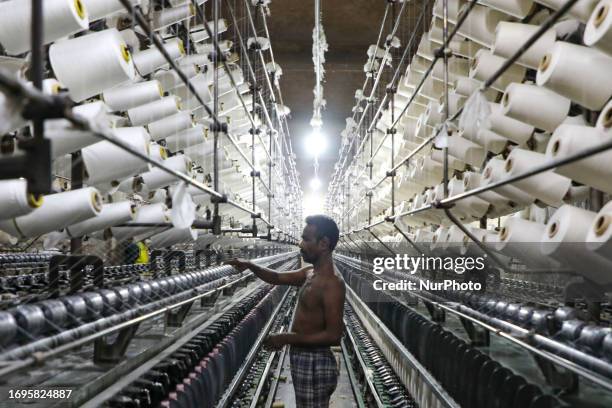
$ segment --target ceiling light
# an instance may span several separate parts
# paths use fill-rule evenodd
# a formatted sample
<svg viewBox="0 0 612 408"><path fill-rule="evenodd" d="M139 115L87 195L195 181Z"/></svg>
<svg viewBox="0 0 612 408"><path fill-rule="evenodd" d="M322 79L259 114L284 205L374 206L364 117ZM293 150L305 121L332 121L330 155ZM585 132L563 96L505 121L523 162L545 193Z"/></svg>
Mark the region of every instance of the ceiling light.
<svg viewBox="0 0 612 408"><path fill-rule="evenodd" d="M318 191L321 186L321 182L319 178L315 177L310 181L310 186L313 191Z"/></svg>
<svg viewBox="0 0 612 408"><path fill-rule="evenodd" d="M323 198L322 196L316 193L312 193L304 198L303 203L303 207L302 216L305 217L309 215L319 214L323 213L323 209L324 205Z"/></svg>
<svg viewBox="0 0 612 408"><path fill-rule="evenodd" d="M324 152L327 146L327 141L325 137L321 133L319 130L315 129L312 134L308 136L305 140L305 148L308 153L313 156L317 157L323 152Z"/></svg>

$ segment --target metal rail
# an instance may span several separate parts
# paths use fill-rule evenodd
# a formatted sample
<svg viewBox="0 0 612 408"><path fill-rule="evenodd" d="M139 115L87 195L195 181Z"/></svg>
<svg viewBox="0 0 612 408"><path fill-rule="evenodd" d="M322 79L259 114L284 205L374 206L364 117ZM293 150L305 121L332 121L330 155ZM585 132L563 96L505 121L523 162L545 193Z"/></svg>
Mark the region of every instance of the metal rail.
<svg viewBox="0 0 612 408"><path fill-rule="evenodd" d="M97 378L93 383L89 383L84 389L80 388L74 397L72 402L82 408L98 408L107 400L111 398L118 392L136 380L168 356L180 348L212 324L227 311L231 310L235 304L263 286L263 283L259 283L251 289L237 296L233 295L230 303L219 310L215 307L210 314L199 317L187 323L172 333L172 337L164 337L153 346L134 359L130 358L129 362L116 366L109 372ZM112 386L108 387L107 384L112 382ZM106 388L101 392L99 388Z"/></svg>
<svg viewBox="0 0 612 408"><path fill-rule="evenodd" d="M270 392L266 401L263 408L270 408L273 406L281 372L283 368L285 358L288 353L288 347L284 347L279 358L277 368L274 375L272 379L272 383L270 387ZM286 330L289 331L293 324L297 307L294 307L291 316L290 322Z"/></svg>
<svg viewBox="0 0 612 408"><path fill-rule="evenodd" d="M361 395L357 380L353 369L350 363L350 360L347 348L343 339L341 343L341 348L344 362L345 366L353 392L358 408L365 408L366 406L364 401Z"/></svg>
<svg viewBox="0 0 612 408"><path fill-rule="evenodd" d="M385 407L372 380L371 376L368 373L369 369L365 363L361 354L358 346L353 336L352 331L349 329L345 331L346 335L350 341L350 346L354 349L355 355L362 370L363 371L366 384L372 396L377 407L381 408ZM342 344L343 352L346 347L344 341Z"/></svg>
<svg viewBox="0 0 612 408"><path fill-rule="evenodd" d="M116 332L122 329L129 327L167 312L178 307L188 304L199 299L212 296L221 291L236 285L241 282L252 278L253 274L250 272L234 280L217 288L201 293L197 293L198 289L196 288L173 295L168 299L159 300L142 306L136 309L132 309L124 312L113 315L111 320L104 318L113 325L104 329L98 330L97 321L91 322L67 331L74 331L76 334L84 332L84 327L90 327L97 330L97 331L84 337L74 340L47 351L41 351L27 350L27 354L32 354L32 356L24 359L8 363L8 365L0 370L0 378L13 373L17 372L78 347L85 345L99 338ZM0 361L8 356L13 355L19 350L11 350L0 355ZM153 305L158 305L160 309L150 312L145 312ZM269 260L273 263L277 262L281 259L278 255ZM187 299L179 300L190 292L195 294ZM134 317L140 308L144 313L143 315ZM176 301L170 305L164 304L170 300L175 299ZM286 255L288 260L293 253L281 254ZM122 317L130 320L121 322Z"/></svg>
<svg viewBox="0 0 612 408"><path fill-rule="evenodd" d="M451 408L459 408L459 406L422 364L414 357L386 326L359 298L351 288L347 287L347 300L372 338L381 350L406 388L420 406L434 408L444 407Z"/></svg>
<svg viewBox="0 0 612 408"><path fill-rule="evenodd" d="M267 379L278 351L274 350L270 354L265 368L261 375L259 383L250 406L250 408L256 408L259 404L260 397L267 382ZM288 347L284 347L279 357L276 374L272 379L272 383L265 406L268 406L268 401L272 406L276 389L278 385L278 374L282 368L283 362L287 353ZM279 329L279 333L287 331L288 333L291 322L286 327L282 325ZM293 310L281 317L282 318L291 312L292 318L294 316L296 308L294 306ZM287 292L287 295L291 291L291 287ZM272 318L276 317L276 312ZM285 303L282 300L280 304Z"/></svg>
<svg viewBox="0 0 612 408"><path fill-rule="evenodd" d="M285 294L272 313L270 318L260 333L257 338L239 371L235 376L216 406L218 408L227 408L231 404L233 395L235 394L241 384L244 377L248 372L258 352L275 320L274 318L278 313L280 309L283 305L290 291L290 288L285 288ZM269 371L271 361L269 361L266 367Z"/></svg>
<svg viewBox="0 0 612 408"><path fill-rule="evenodd" d="M531 352L588 380L602 387L608 391L612 391L612 365L592 356L552 339L511 323L495 318L489 317L478 311L455 302L443 303L412 290L411 295L442 309L447 312L470 321L526 350ZM349 258L338 254L337 259L371 276L371 272L357 265ZM535 347L534 344L580 360L582 365L578 364L551 352ZM393 282L377 274L376 279ZM401 303L406 304L402 300L396 299ZM488 322L483 321L485 315Z"/></svg>

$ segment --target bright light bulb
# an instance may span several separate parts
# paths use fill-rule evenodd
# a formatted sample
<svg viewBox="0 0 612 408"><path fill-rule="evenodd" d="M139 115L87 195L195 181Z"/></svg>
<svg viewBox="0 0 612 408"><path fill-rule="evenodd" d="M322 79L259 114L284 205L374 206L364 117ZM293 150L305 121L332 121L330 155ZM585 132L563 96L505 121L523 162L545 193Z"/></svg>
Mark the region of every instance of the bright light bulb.
<svg viewBox="0 0 612 408"><path fill-rule="evenodd" d="M323 212L324 201L321 195L314 193L312 193L305 197L304 196L303 205L303 212L302 216L305 217L309 215L320 214Z"/></svg>
<svg viewBox="0 0 612 408"><path fill-rule="evenodd" d="M310 182L310 186L312 190L317 191L321 186L321 182L319 178L315 177Z"/></svg>
<svg viewBox="0 0 612 408"><path fill-rule="evenodd" d="M325 137L321 133L319 129L315 129L312 134L308 136L305 140L305 147L307 152L314 157L318 157L322 153L324 152L327 146L327 141Z"/></svg>

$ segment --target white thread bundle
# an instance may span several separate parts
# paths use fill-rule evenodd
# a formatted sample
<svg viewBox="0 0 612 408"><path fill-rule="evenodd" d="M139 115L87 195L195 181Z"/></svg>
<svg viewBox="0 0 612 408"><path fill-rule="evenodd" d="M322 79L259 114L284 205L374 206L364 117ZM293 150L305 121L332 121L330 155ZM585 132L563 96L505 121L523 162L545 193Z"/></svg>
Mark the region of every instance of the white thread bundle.
<svg viewBox="0 0 612 408"><path fill-rule="evenodd" d="M174 182L178 181L177 177L158 168L155 168L150 171L142 174L141 176L144 182L144 186L147 191L153 191L159 188L166 187ZM191 171L192 163L190 159L184 155L177 155L167 159L162 162L165 166L170 168L180 173L188 175Z"/></svg>
<svg viewBox="0 0 612 408"><path fill-rule="evenodd" d="M198 236L197 230L190 228L173 228L169 230L162 232L151 237L151 241L150 248L156 249L170 247L177 244L188 242L192 242L196 240Z"/></svg>
<svg viewBox="0 0 612 408"><path fill-rule="evenodd" d="M455 94L463 97L467 97L471 96L474 92L479 91L481 86L481 82L472 78L465 76L460 76L454 81L453 86ZM485 91L480 93L483 93L487 100L492 101L496 100L498 93L495 89L490 88Z"/></svg>
<svg viewBox="0 0 612 408"><path fill-rule="evenodd" d="M480 167L484 160L486 153L482 147L462 137L460 132L448 138L448 153L453 156L459 158L459 159L476 167Z"/></svg>
<svg viewBox="0 0 612 408"><path fill-rule="evenodd" d="M156 162L160 162L166 159L167 157L167 152L166 148L153 141L149 144L149 150L150 158L156 161Z"/></svg>
<svg viewBox="0 0 612 408"><path fill-rule="evenodd" d="M516 204L522 206L530 205L535 201L535 197L532 196L511 184L507 184L493 189L497 193L506 197ZM505 161L499 158L494 157L489 160L483 171L482 180L483 185L485 185L505 179L505 173L504 169L505 165Z"/></svg>
<svg viewBox="0 0 612 408"><path fill-rule="evenodd" d="M509 199L493 191L486 191L475 195L478 197L490 203L494 208L494 213L504 214L513 211ZM466 191L472 190L485 184L482 181L482 175L474 172L467 172L463 174L464 187Z"/></svg>
<svg viewBox="0 0 612 408"><path fill-rule="evenodd" d="M601 0L596 6L587 23L584 34L584 44L593 47L609 55L612 55L612 1L608 0Z"/></svg>
<svg viewBox="0 0 612 408"><path fill-rule="evenodd" d="M88 12L81 0L44 0L42 4L43 26L43 44L47 44L66 36L87 29L89 24ZM23 53L31 49L31 27L32 1L14 0L11 1L0 2L0 42L7 52L14 55Z"/></svg>
<svg viewBox="0 0 612 408"><path fill-rule="evenodd" d="M497 26L493 53L498 56L508 59L517 52L520 47L540 28L536 25L507 22L500 22ZM542 58L548 50L552 48L556 39L556 33L554 29L549 29L532 45L519 57L516 63L536 70Z"/></svg>
<svg viewBox="0 0 612 408"><path fill-rule="evenodd" d="M2 191L2 195L0 198L0 219L7 219L17 217L28 213L39 207L42 203L43 197L38 197L28 192L28 187L26 179L11 179L9 180L0 180L0 191Z"/></svg>
<svg viewBox="0 0 612 408"><path fill-rule="evenodd" d="M569 205L564 205L558 209L548 222L541 239L541 249L542 253L555 259L563 264L568 265L586 278L600 284L609 284L612 279L610 272L612 263L596 253L586 250L584 245L591 226L597 217L597 213Z"/></svg>
<svg viewBox="0 0 612 408"><path fill-rule="evenodd" d="M184 84L176 70L159 70L154 73L153 77L158 80L164 89L169 91L174 89ZM188 78L192 78L200 72L199 66L192 64L182 64L179 68Z"/></svg>
<svg viewBox="0 0 612 408"><path fill-rule="evenodd" d="M149 74L160 68L167 67L169 64L164 56L158 48L152 45L149 49L133 54L134 64L141 77ZM175 39L165 43L164 48L173 60L177 60L186 54L181 39Z"/></svg>
<svg viewBox="0 0 612 408"><path fill-rule="evenodd" d="M123 111L160 99L163 95L163 89L159 81L155 80L141 82L128 84L123 84L108 90L104 91L102 95L103 99L110 109L117 111Z"/></svg>
<svg viewBox="0 0 612 408"><path fill-rule="evenodd" d="M598 213L589 229L586 240L586 245L587 249L596 253L612 261L612 201L606 204Z"/></svg>
<svg viewBox="0 0 612 408"><path fill-rule="evenodd" d="M456 212L460 214L462 218L467 218L471 217L478 219L486 214L490 206L488 202L478 197L472 196L456 202L452 212ZM465 186L463 181L454 177L449 181L448 188L448 193L450 197L463 193L465 190Z"/></svg>
<svg viewBox="0 0 612 408"><path fill-rule="evenodd" d="M168 96L158 100L132 108L127 111L127 114L133 126L142 126L179 112L180 106L180 99L175 96Z"/></svg>
<svg viewBox="0 0 612 408"><path fill-rule="evenodd" d="M84 4L89 16L90 21L94 21L125 10L125 8L122 3L118 0L81 0ZM135 5L140 3L140 0L131 0L130 2Z"/></svg>
<svg viewBox="0 0 612 408"><path fill-rule="evenodd" d="M129 177L121 181L121 182L117 188L117 191L122 192L128 194L136 193L140 193L143 189L144 182L141 176L135 176L133 177Z"/></svg>
<svg viewBox="0 0 612 408"><path fill-rule="evenodd" d="M434 45L430 42L426 36L422 36L417 50L416 54L430 61L433 61L434 57L434 53L435 45Z"/></svg>
<svg viewBox="0 0 612 408"><path fill-rule="evenodd" d="M87 180L87 184L95 186L103 191L107 191L119 185L120 180L147 170L148 166L147 162L120 147L115 145L109 141L104 140L82 149L82 155L85 167L88 175ZM140 153L148 157L150 137L143 127L134 127L132 128L122 128L114 129L113 133L116 139L128 145Z"/></svg>
<svg viewBox="0 0 612 408"><path fill-rule="evenodd" d="M175 7L167 8L157 11L153 13L152 22L152 26L154 30L160 30L171 25L193 17L195 14L195 7L191 3Z"/></svg>
<svg viewBox="0 0 612 408"><path fill-rule="evenodd" d="M483 4L507 14L521 19L525 18L533 8L533 0L483 0L482 3Z"/></svg>
<svg viewBox="0 0 612 408"><path fill-rule="evenodd" d="M480 50L472 62L469 75L470 77L483 82L492 77L494 73L500 69L506 60L503 58L493 54L487 50ZM513 64L500 76L491 85L491 87L499 91L503 92L508 85L513 82L521 82L525 76L526 71L524 67L514 64Z"/></svg>
<svg viewBox="0 0 612 408"><path fill-rule="evenodd" d="M546 204L550 206L558 207L563 204L563 199L566 195L571 185L571 180L550 170L515 182L512 184ZM504 169L507 177L521 174L537 166L543 165L548 162L547 157L543 154L518 148L514 148L506 160Z"/></svg>
<svg viewBox="0 0 612 408"><path fill-rule="evenodd" d="M203 125L196 125L196 126L182 131L174 135L170 136L166 138L166 146L170 151L174 152L188 148L192 146L200 145L206 141L204 128Z"/></svg>
<svg viewBox="0 0 612 408"><path fill-rule="evenodd" d="M79 102L96 95L121 83L134 79L135 71L131 56L123 39L117 30L113 28L79 37L67 40L59 41L51 45L49 52L50 63L57 79L68 88L70 96L74 101Z"/></svg>
<svg viewBox="0 0 612 408"><path fill-rule="evenodd" d="M443 82L437 80L431 76L426 78L426 79L421 88L419 92L420 95L427 99L427 104L430 100L433 101L438 101L442 95L444 91L444 86Z"/></svg>
<svg viewBox="0 0 612 408"><path fill-rule="evenodd" d="M448 83L452 83L461 77L468 76L470 69L470 64L469 60L456 57L448 58ZM431 73L431 76L436 79L443 82L444 80L444 61L440 58L436 63Z"/></svg>
<svg viewBox="0 0 612 408"><path fill-rule="evenodd" d="M605 132L610 132L612 125L612 101L611 99L602 110L597 120L596 128Z"/></svg>
<svg viewBox="0 0 612 408"><path fill-rule="evenodd" d="M593 10L597 4L597 0L580 0L575 4L573 5L567 13L568 15L573 17L583 23L586 23ZM565 0L534 0L538 3L542 4L555 10L559 9L565 4Z"/></svg>
<svg viewBox="0 0 612 408"><path fill-rule="evenodd" d="M508 144L508 139L490 130L483 127L478 128L474 134L472 127L465 129L463 133L464 138L477 144L487 150L497 154L501 153L505 149Z"/></svg>
<svg viewBox="0 0 612 408"><path fill-rule="evenodd" d="M515 216L507 218L499 232L499 238L496 245L496 249L506 255L520 260L526 265L531 268L548 268L557 266L556 262L549 258L541 255L539 242L547 226L543 224L527 220Z"/></svg>
<svg viewBox="0 0 612 408"><path fill-rule="evenodd" d="M27 214L8 220L0 221L0 228L13 236L25 238L33 237L54 231L95 216L101 211L101 201L99 192L93 188L89 187L45 196L41 205L33 211Z"/></svg>
<svg viewBox="0 0 612 408"><path fill-rule="evenodd" d="M156 141L166 138L183 130L191 128L193 125L192 117L190 112L180 111L180 112L150 123L147 126L152 139Z"/></svg>
<svg viewBox="0 0 612 408"><path fill-rule="evenodd" d="M505 14L481 5L476 5L469 13L463 24L459 27L458 32L459 34L486 47L490 47L493 45L495 36L495 28L500 21L507 20L508 18ZM461 9L460 14L467 12L468 4L465 4Z"/></svg>
<svg viewBox="0 0 612 408"><path fill-rule="evenodd" d="M197 24L199 25L192 26L190 31L190 35L193 42L200 42L209 39L208 33L205 28L203 24ZM227 23L225 19L220 19L217 21L218 29L218 33L221 34L227 31ZM206 23L209 27L210 31L214 33L214 20Z"/></svg>
<svg viewBox="0 0 612 408"><path fill-rule="evenodd" d="M170 222L170 214L166 205L162 203L157 203L155 204L140 206L132 222L140 224L161 224ZM138 235L146 234L160 229L160 227L153 226L141 227L112 227L111 230L113 236L120 242Z"/></svg>
<svg viewBox="0 0 612 408"><path fill-rule="evenodd" d="M453 39L449 45L449 48L457 55L468 59L472 59L476 57L477 52L483 48L483 46L477 43L466 38L462 39Z"/></svg>
<svg viewBox="0 0 612 408"><path fill-rule="evenodd" d="M491 113L488 120L488 129L520 145L524 145L532 136L535 129L530 125L506 116L502 112L502 106L495 103L490 103L491 109Z"/></svg>
<svg viewBox="0 0 612 408"><path fill-rule="evenodd" d="M449 0L447 3L447 14L449 22L453 24L456 24L458 18L459 18L462 1L460 0ZM432 11L433 15L437 17L437 19L443 19L444 15L443 10L443 0L436 0Z"/></svg>
<svg viewBox="0 0 612 408"><path fill-rule="evenodd" d="M54 159L63 155L71 153L101 140L95 136L93 133L74 128L68 120L62 119L51 120L45 121L45 137L51 139L51 154ZM107 115L108 107L102 102L101 101L75 106L73 110L75 114L87 119L100 127L109 127L110 121L108 114Z"/></svg>
<svg viewBox="0 0 612 408"><path fill-rule="evenodd" d="M199 54L210 55L214 53L216 48L212 43L207 43L203 44L195 44L195 48ZM225 54L229 52L233 45L233 42L229 40L222 40L218 42L218 46L221 52Z"/></svg>
<svg viewBox="0 0 612 408"><path fill-rule="evenodd" d="M571 101L568 99L556 93L545 88L534 85L526 84L512 83L506 89L502 102L502 112L508 117L531 125L537 128L553 132L566 118L570 109Z"/></svg>
<svg viewBox="0 0 612 408"><path fill-rule="evenodd" d="M78 237L94 233L98 231L102 231L113 226L127 222L134 219L136 212L135 206L130 201L122 201L122 202L103 204L100 213L94 217L78 223L66 227L66 233L71 237Z"/></svg>
<svg viewBox="0 0 612 408"><path fill-rule="evenodd" d="M598 146L609 141L611 135L596 128L578 125L563 124L557 128L547 146L546 155L553 161L579 152L590 147ZM612 170L610 166L612 159L612 151L606 149L605 151L557 168L555 172L608 193L612 194Z"/></svg>
<svg viewBox="0 0 612 408"><path fill-rule="evenodd" d="M212 101L212 96L209 87L209 82L204 74L196 74L190 81L199 97L207 104ZM180 86L175 89L174 92L183 102L184 109L192 111L201 107L202 105L195 95L187 86Z"/></svg>
<svg viewBox="0 0 612 408"><path fill-rule="evenodd" d="M448 228L443 226L439 226L434 233L430 246L430 250L435 254L443 254L446 246L445 243L445 238L448 233Z"/></svg>
<svg viewBox="0 0 612 408"><path fill-rule="evenodd" d="M595 49L565 42L557 41L553 47L543 58L538 69L537 78L537 84L545 87L576 102L585 107L592 110L600 110L612 95L612 56L606 54Z"/></svg>
<svg viewBox="0 0 612 408"><path fill-rule="evenodd" d="M449 167L457 170L461 171L465 170L466 163L459 159L453 156L448 156L448 163ZM432 149L430 157L435 161L439 163L444 163L444 157L443 150L437 149Z"/></svg>

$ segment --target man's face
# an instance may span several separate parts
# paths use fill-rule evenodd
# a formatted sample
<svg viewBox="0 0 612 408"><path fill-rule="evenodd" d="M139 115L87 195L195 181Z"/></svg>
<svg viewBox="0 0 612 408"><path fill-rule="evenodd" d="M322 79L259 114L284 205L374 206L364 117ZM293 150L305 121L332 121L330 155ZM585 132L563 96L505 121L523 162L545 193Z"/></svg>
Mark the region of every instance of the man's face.
<svg viewBox="0 0 612 408"><path fill-rule="evenodd" d="M316 226L312 225L306 225L303 231L302 235L302 239L299 246L301 255L304 261L308 263L315 263L319 258L321 254L324 249L325 242L317 238Z"/></svg>

